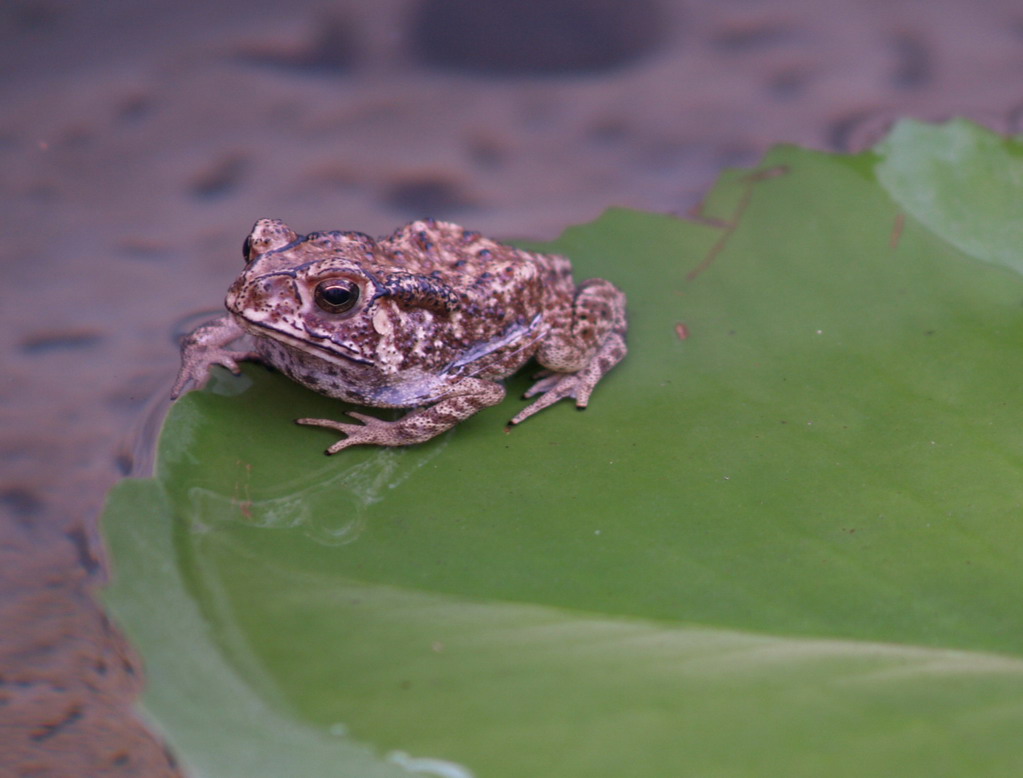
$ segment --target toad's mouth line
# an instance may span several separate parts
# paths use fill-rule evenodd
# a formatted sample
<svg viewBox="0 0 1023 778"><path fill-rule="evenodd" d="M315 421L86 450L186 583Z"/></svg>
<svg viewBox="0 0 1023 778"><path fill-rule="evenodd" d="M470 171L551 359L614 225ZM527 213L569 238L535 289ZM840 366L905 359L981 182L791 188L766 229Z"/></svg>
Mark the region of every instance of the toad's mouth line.
<svg viewBox="0 0 1023 778"><path fill-rule="evenodd" d="M269 337L286 345L301 350L314 350L327 361L336 364L344 364L353 363L370 366L376 365L374 361L339 351L337 345L325 337L321 337L307 332L308 338L299 337L275 328L261 321L248 318L240 314L234 314L251 334L258 336Z"/></svg>

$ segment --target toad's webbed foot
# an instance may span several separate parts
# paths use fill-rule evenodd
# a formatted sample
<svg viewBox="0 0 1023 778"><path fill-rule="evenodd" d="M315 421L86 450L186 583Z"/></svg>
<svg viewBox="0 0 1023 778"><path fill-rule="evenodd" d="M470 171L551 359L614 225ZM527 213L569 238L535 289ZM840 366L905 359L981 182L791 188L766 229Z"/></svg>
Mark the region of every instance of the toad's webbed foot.
<svg viewBox="0 0 1023 778"><path fill-rule="evenodd" d="M476 378L468 378L460 381L452 388L452 393L431 406L415 410L398 420L389 421L358 412L349 411L347 415L361 422L357 424L327 419L302 418L295 421L300 424L308 426L320 426L343 433L346 437L328 448L326 454L334 454L350 446L361 445L403 446L424 442L451 428L482 409L499 403L505 397L505 390L501 385L494 382Z"/></svg>
<svg viewBox="0 0 1023 778"><path fill-rule="evenodd" d="M196 389L201 389L208 382L211 368L215 365L223 366L236 375L240 373L239 361L260 361L259 355L252 351L232 351L226 346L246 334L231 316L223 316L199 327L182 340L182 363L171 391L171 399L175 399L181 395L190 384L194 384Z"/></svg>

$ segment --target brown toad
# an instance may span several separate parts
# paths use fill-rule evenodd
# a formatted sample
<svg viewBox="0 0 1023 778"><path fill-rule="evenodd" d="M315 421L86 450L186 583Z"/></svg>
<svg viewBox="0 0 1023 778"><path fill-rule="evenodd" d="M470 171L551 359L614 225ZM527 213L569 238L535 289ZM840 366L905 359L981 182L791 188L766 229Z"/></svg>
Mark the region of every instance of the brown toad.
<svg viewBox="0 0 1023 778"><path fill-rule="evenodd" d="M182 365L171 395L176 398L191 382L203 387L215 363L237 373L239 360L256 360L273 366L296 381L320 393L364 406L415 409L395 422L349 411L361 424L304 418L297 423L331 428L347 435L326 451L331 454L358 443L397 446L426 441L503 398L506 392L499 380L516 372L533 356L546 369L525 396L543 395L510 420L514 425L563 398L572 396L583 409L599 379L626 355L625 295L608 281L593 278L576 285L568 258L518 250L452 224L430 220L412 222L381 241L357 232L323 232L300 236L279 220L258 220L243 247L247 266L229 290L225 301L229 314L198 327L182 343ZM233 351L226 347L246 334L252 336L254 351Z"/></svg>

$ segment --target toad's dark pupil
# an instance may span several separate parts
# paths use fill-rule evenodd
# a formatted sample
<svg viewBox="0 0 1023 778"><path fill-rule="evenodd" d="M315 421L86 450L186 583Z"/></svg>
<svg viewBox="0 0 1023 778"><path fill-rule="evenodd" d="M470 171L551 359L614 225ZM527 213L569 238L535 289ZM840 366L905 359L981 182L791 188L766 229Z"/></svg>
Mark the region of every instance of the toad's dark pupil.
<svg viewBox="0 0 1023 778"><path fill-rule="evenodd" d="M325 288L322 292L322 297L327 303L333 306L343 306L351 301L353 297L352 290L341 287L336 286Z"/></svg>
<svg viewBox="0 0 1023 778"><path fill-rule="evenodd" d="M339 313L351 309L357 301L359 296L359 289L354 283L342 281L327 281L319 284L316 289L316 302L324 310L331 313Z"/></svg>
<svg viewBox="0 0 1023 778"><path fill-rule="evenodd" d="M250 234L245 240L243 246L243 257L247 263L249 260L252 247L252 239Z"/></svg>

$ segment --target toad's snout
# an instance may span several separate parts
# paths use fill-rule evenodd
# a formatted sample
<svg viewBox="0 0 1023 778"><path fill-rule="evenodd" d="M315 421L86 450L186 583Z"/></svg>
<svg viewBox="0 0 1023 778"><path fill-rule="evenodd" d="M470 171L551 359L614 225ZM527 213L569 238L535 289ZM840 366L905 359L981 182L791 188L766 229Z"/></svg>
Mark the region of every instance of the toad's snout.
<svg viewBox="0 0 1023 778"><path fill-rule="evenodd" d="M266 326L276 327L296 318L302 304L300 295L294 277L285 273L276 273L255 278L240 278L234 282L228 290L224 304L231 313L249 321Z"/></svg>
<svg viewBox="0 0 1023 778"><path fill-rule="evenodd" d="M230 288L225 299L226 308L234 314L242 315L251 320L270 321L300 307L300 298L294 280L289 274L282 273L262 276L255 278L240 277Z"/></svg>

